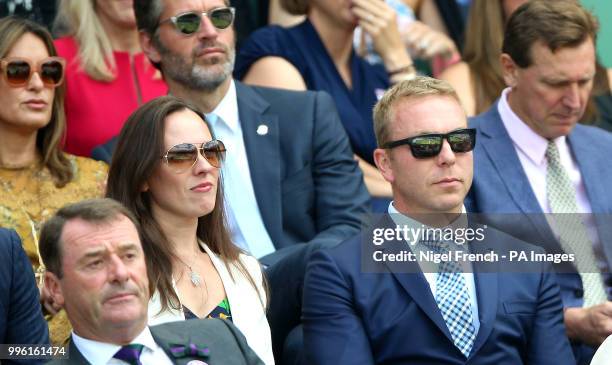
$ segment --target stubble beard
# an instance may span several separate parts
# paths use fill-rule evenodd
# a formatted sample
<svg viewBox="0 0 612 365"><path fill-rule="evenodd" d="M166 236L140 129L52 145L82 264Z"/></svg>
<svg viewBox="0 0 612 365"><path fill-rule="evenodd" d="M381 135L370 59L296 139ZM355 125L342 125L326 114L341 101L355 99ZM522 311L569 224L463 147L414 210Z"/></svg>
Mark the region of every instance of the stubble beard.
<svg viewBox="0 0 612 365"><path fill-rule="evenodd" d="M219 56L198 64L196 56L198 49L194 49L191 55L191 62L187 62L185 58L173 52L162 44L159 39L154 39L154 45L160 54L164 77L170 79L188 89L210 93L214 91L230 77L234 69L235 57L235 47L223 47L226 52L225 57ZM220 45L214 44L218 47Z"/></svg>

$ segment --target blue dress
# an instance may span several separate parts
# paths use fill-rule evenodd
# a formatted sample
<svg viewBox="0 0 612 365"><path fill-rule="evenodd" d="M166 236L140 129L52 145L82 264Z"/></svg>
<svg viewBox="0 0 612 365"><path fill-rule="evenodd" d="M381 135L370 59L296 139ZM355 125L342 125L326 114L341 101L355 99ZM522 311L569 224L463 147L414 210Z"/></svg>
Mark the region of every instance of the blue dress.
<svg viewBox="0 0 612 365"><path fill-rule="evenodd" d="M371 65L352 51L350 64L351 68L352 90L346 86L319 36L308 19L300 24L290 28L275 26L264 27L254 32L241 48L236 61L234 77L240 80L244 77L252 64L261 58L268 56L282 57L295 66L302 76L309 90L325 91L331 95L335 102L343 125L347 133L354 152L360 157L373 165L373 152L376 147L376 141L373 127L372 108L390 84L386 70L380 65Z"/></svg>

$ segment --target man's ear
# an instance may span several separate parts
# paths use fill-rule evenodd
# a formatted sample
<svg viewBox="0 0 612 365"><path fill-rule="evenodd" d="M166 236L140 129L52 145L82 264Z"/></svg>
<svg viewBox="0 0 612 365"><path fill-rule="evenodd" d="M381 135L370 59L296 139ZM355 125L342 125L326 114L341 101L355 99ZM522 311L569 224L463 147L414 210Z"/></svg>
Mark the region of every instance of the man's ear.
<svg viewBox="0 0 612 365"><path fill-rule="evenodd" d="M374 161L376 166L386 181L392 183L394 180L394 176L393 171L391 167L390 161L390 157L388 152L389 150L378 148L374 150Z"/></svg>
<svg viewBox="0 0 612 365"><path fill-rule="evenodd" d="M161 62L161 56L160 54L153 44L152 36L144 31L139 31L139 38L141 47L144 53L152 63L157 63Z"/></svg>
<svg viewBox="0 0 612 365"><path fill-rule="evenodd" d="M511 87L515 87L517 84L517 75L519 68L511 57L511 56L503 52L500 57L500 62L503 76L506 86Z"/></svg>
<svg viewBox="0 0 612 365"><path fill-rule="evenodd" d="M63 307L65 302L62 289L61 287L59 278L53 273L49 271L45 271L44 278L45 278L44 283L45 287L52 298L54 303L55 303L59 306Z"/></svg>

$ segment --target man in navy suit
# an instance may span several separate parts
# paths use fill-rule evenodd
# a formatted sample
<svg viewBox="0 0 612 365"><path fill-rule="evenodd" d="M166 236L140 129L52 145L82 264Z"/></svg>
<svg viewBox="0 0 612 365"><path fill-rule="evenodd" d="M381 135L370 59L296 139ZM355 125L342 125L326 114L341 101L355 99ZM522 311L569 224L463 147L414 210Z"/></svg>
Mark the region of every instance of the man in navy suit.
<svg viewBox="0 0 612 365"><path fill-rule="evenodd" d="M188 100L205 112L217 138L224 142L228 150L223 172L224 191L233 241L269 266L267 273L272 292L269 313L275 351L277 355L288 331L299 322L303 275L310 252L320 246L333 244L358 233L361 215L366 212L369 196L333 102L327 94L316 92L298 92L247 86L232 79L235 51L235 33L232 27L234 12L224 0L193 1L145 0L133 2L142 48L149 58L161 71L171 94Z"/></svg>
<svg viewBox="0 0 612 365"><path fill-rule="evenodd" d="M0 228L0 344L49 344L47 324L43 317L39 300L39 294L31 264L24 251L16 231ZM41 360L13 360L7 359L2 361L3 364L41 364Z"/></svg>
<svg viewBox="0 0 612 365"><path fill-rule="evenodd" d="M528 2L516 10L507 23L501 61L504 78L507 86L500 98L488 111L472 119L470 125L478 130L478 144L474 152L475 165L474 180L466 205L468 211L487 214L488 223L526 241L540 245L552 253L577 253L584 250L581 256L592 263L579 269L580 262L555 266L565 308L564 313L567 334L573 342L597 346L612 332L612 304L610 300L612 278L609 273L612 266L612 225L609 218L612 211L612 195L609 191L612 168L608 158L612 153L612 135L597 128L577 124L587 106L595 72L595 40L597 25L591 14L574 1L538 1ZM581 239L574 240L579 246L573 248L567 245L562 225L556 228L543 213L594 213L582 215ZM574 349L579 363L588 363L593 351L591 347L576 345ZM559 189L563 185L571 205L559 206ZM590 275L588 285L584 285L585 273ZM559 177L568 183L561 185Z"/></svg>
<svg viewBox="0 0 612 365"><path fill-rule="evenodd" d="M429 251L443 254L464 251L459 245L467 243L472 254L494 251L500 255L513 250L544 252L539 248L525 244L506 234L467 222L463 201L471 185L473 168L472 151L475 141L475 130L466 129L467 120L456 93L446 82L424 77L397 84L384 95L374 109L375 130L379 147L375 152L375 161L384 178L392 184L393 197L388 214L361 234L334 247L315 252L308 266L304 289L303 320L306 363L321 365L356 364L575 364L563 325L561 301L551 265L535 261L524 267L526 272L510 272L492 258L483 260L425 259L418 254ZM418 227L430 229L458 229L454 239L419 235ZM469 228L476 228L473 238L461 235ZM401 233L409 229L408 235L396 236L397 227ZM414 233L418 234L416 240L405 239ZM411 255L419 256L421 260L405 259Z"/></svg>

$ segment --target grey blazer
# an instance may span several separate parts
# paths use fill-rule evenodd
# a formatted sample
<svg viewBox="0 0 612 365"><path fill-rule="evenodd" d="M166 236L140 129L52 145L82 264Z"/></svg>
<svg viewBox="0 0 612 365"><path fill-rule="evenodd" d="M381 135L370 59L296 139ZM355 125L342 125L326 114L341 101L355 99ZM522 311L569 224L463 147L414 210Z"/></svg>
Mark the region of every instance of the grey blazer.
<svg viewBox="0 0 612 365"><path fill-rule="evenodd" d="M263 363L248 346L246 340L242 334L231 322L218 319L195 319L186 321L172 322L150 327L152 335L156 343L161 347L175 364L185 364L194 360L199 360L209 365L219 364L228 365L263 365ZM175 345L187 345L191 343L207 347L211 350L207 357L189 356L176 358L169 349ZM58 359L48 363L54 365L86 365L91 364L72 342L69 343L68 359Z"/></svg>

